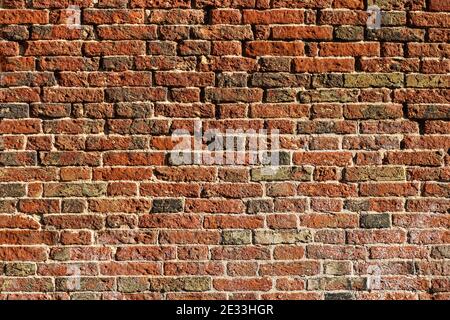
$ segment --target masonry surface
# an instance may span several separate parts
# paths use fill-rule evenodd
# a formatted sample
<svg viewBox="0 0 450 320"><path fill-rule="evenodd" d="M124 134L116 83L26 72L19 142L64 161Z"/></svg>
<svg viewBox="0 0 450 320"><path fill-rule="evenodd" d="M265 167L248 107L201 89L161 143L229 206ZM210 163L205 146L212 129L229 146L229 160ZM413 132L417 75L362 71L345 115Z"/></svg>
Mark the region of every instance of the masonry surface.
<svg viewBox="0 0 450 320"><path fill-rule="evenodd" d="M450 1L444 0L100 0L1 0L0 25L0 299L450 299L450 76ZM178 129L192 130L197 120L207 129L280 130L279 143L280 168L274 175L264 175L261 164L173 164L168 156L174 145L172 133ZM377 14L380 9L381 29L368 24ZM81 15L80 26L76 24L77 7Z"/></svg>

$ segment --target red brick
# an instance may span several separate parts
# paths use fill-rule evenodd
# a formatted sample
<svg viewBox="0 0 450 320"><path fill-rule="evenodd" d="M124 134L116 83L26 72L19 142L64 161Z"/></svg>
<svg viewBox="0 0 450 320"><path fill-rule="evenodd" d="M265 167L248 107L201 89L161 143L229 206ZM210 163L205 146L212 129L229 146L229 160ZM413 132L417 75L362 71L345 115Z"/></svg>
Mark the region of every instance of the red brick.
<svg viewBox="0 0 450 320"><path fill-rule="evenodd" d="M358 217L353 214L305 214L300 217L300 225L305 227L312 228L354 228L358 226Z"/></svg>
<svg viewBox="0 0 450 320"><path fill-rule="evenodd" d="M188 86L201 87L211 86L214 85L214 73L184 72L157 72L155 78L156 84L163 86L169 86L184 87Z"/></svg>
<svg viewBox="0 0 450 320"><path fill-rule="evenodd" d="M69 42L56 40L54 41L30 41L26 43L25 50L25 55L30 56L38 56L42 55L49 56L60 56L81 55L82 42Z"/></svg>
<svg viewBox="0 0 450 320"><path fill-rule="evenodd" d="M47 257L46 251L44 247L2 247L0 250L0 256L1 260L6 261L45 261Z"/></svg>
<svg viewBox="0 0 450 320"><path fill-rule="evenodd" d="M211 250L212 259L217 260L265 260L269 258L270 254L269 250L263 247L251 246L244 247L227 247L215 248Z"/></svg>
<svg viewBox="0 0 450 320"><path fill-rule="evenodd" d="M332 39L333 35L333 31L332 27L324 26L276 26L272 28L272 35L274 39L289 39L293 40L302 39L309 40L307 39L322 40L328 40Z"/></svg>
<svg viewBox="0 0 450 320"><path fill-rule="evenodd" d="M161 275L161 265L156 262L105 262L100 264L100 273L103 275Z"/></svg>
<svg viewBox="0 0 450 320"><path fill-rule="evenodd" d="M23 215L7 215L3 214L1 215L0 216L0 227L3 228L10 228L17 229L15 228L24 229L30 229L34 230L40 228L40 224L35 220L31 217L30 217Z"/></svg>
<svg viewBox="0 0 450 320"><path fill-rule="evenodd" d="M87 42L84 44L83 51L87 56L92 56L115 55L145 55L145 42L141 41L118 41L114 42L108 41L102 42Z"/></svg>
<svg viewBox="0 0 450 320"><path fill-rule="evenodd" d="M230 199L224 200L217 200L195 199L186 199L186 212L205 213L243 213L245 209L244 203L240 200L234 200Z"/></svg>
<svg viewBox="0 0 450 320"><path fill-rule="evenodd" d="M364 9L364 1L362 0L335 0L333 3L333 7L337 8L352 9Z"/></svg>
<svg viewBox="0 0 450 320"><path fill-rule="evenodd" d="M188 0L173 0L161 2L157 0L131 0L130 4L132 8L147 8L145 7L154 8L189 8L190 6L190 1Z"/></svg>

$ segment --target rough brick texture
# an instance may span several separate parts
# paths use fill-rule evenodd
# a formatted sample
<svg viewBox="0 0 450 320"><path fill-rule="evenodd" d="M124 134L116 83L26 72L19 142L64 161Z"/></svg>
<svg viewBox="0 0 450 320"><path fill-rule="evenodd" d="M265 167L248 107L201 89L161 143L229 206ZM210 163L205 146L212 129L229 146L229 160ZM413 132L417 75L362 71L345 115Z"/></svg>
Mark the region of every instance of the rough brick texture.
<svg viewBox="0 0 450 320"><path fill-rule="evenodd" d="M450 2L446 0L166 0L0 0L0 245L0 299L450 299ZM201 120L204 128L279 129L281 165L274 175L266 175L259 164L174 164L168 156L174 145L171 135L177 128L192 131L195 120ZM382 28L370 29L367 24L371 4L380 7ZM74 13L69 5L81 7L81 27L68 24Z"/></svg>

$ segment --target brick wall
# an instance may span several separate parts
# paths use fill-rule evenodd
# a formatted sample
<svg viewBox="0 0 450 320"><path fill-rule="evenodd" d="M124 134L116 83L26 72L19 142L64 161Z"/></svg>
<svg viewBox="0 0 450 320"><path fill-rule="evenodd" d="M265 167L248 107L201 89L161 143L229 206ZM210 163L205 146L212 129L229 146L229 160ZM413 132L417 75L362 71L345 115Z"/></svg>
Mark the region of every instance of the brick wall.
<svg viewBox="0 0 450 320"><path fill-rule="evenodd" d="M448 299L450 295L450 186L450 81L450 1L444 0L83 0L1 0L0 31L1 77L0 99L0 299L46 298L51 299L216 299ZM272 174L265 174L261 162L227 163L173 163L169 153L180 137L171 137L178 128L192 133L199 121L204 129L279 130L279 147L269 155L277 155L281 163Z"/></svg>

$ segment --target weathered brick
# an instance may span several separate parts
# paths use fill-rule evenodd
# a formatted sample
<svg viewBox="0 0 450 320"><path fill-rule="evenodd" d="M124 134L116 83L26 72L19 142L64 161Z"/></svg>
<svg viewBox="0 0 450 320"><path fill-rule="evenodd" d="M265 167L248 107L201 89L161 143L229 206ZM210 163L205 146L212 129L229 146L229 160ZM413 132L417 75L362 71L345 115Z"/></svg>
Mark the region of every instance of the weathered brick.
<svg viewBox="0 0 450 320"><path fill-rule="evenodd" d="M0 195L2 198L19 197L25 196L25 185L21 184L1 184L2 188L0 190Z"/></svg>
<svg viewBox="0 0 450 320"><path fill-rule="evenodd" d="M44 188L44 195L50 197L98 197L106 194L106 184L102 183L93 183L89 184L75 183L54 183L50 184L46 184Z"/></svg>
<svg viewBox="0 0 450 320"><path fill-rule="evenodd" d="M35 264L27 263L9 263L11 264L6 264L5 269L5 275L9 276L24 277L28 276L32 276L36 274L36 269L37 269Z"/></svg>
<svg viewBox="0 0 450 320"><path fill-rule="evenodd" d="M401 87L403 83L403 78L404 80L403 74L396 73L386 74L376 74L370 73L372 74L348 74L344 75L345 86L353 88L358 87L364 88L365 87Z"/></svg>
<svg viewBox="0 0 450 320"><path fill-rule="evenodd" d="M194 27L192 31L195 38L207 40L249 40L253 39L253 35L250 26L243 26L221 25L213 25L207 26Z"/></svg>
<svg viewBox="0 0 450 320"><path fill-rule="evenodd" d="M293 24L298 23L300 24L304 22L304 16L305 12L303 10L289 9L276 9L272 10L266 10L262 11L256 10L243 10L243 23L250 24L260 24L258 25L267 24Z"/></svg>
<svg viewBox="0 0 450 320"><path fill-rule="evenodd" d="M256 231L255 233L254 240L256 244L284 244L299 243L312 242L312 233L308 230L298 230L292 231L286 230L288 231Z"/></svg>
<svg viewBox="0 0 450 320"><path fill-rule="evenodd" d="M40 10L25 10L21 9L17 10L8 9L4 10L0 13L0 20L1 24L44 24L48 23L49 19L48 12Z"/></svg>
<svg viewBox="0 0 450 320"><path fill-rule="evenodd" d="M328 275L336 275L338 276L343 275L347 275L351 274L352 270L352 269L349 263L345 261L329 261L331 262L326 262L324 265L324 273Z"/></svg>
<svg viewBox="0 0 450 320"><path fill-rule="evenodd" d="M133 293L140 292L148 290L149 286L149 279L145 278L125 277L127 278L119 278L118 281L118 291L128 293L126 292Z"/></svg>
<svg viewBox="0 0 450 320"><path fill-rule="evenodd" d="M146 46L144 41L132 40L128 40L124 41L116 41L88 42L84 43L83 48L84 54L90 57L96 56L111 55L144 55L146 52Z"/></svg>
<svg viewBox="0 0 450 320"><path fill-rule="evenodd" d="M356 56L354 57L361 56L378 56L380 52L380 47L378 43L370 42L365 43L324 43L320 45L320 55L323 56Z"/></svg>
<svg viewBox="0 0 450 320"><path fill-rule="evenodd" d="M405 170L401 167L350 167L345 169L345 174L344 176L347 181L401 181L406 179Z"/></svg>
<svg viewBox="0 0 450 320"><path fill-rule="evenodd" d="M182 199L154 199L153 202L151 211L154 213L171 212L179 212L183 210L183 203Z"/></svg>
<svg viewBox="0 0 450 320"><path fill-rule="evenodd" d="M312 39L317 40L328 40L332 39L333 35L333 31L332 27L326 26L276 26L272 28L272 35L274 39L287 39L294 40L301 39L308 40Z"/></svg>
<svg viewBox="0 0 450 320"><path fill-rule="evenodd" d="M364 31L363 27L355 26L340 26L335 29L335 35L337 39L341 40L350 41L354 41L363 40L364 38Z"/></svg>
<svg viewBox="0 0 450 320"><path fill-rule="evenodd" d="M367 214L365 215L361 215L360 222L361 227L366 228L389 228L391 225L390 217L389 214Z"/></svg>
<svg viewBox="0 0 450 320"><path fill-rule="evenodd" d="M192 291L197 292L208 291L211 287L211 280L206 277L188 277L184 278L153 278L149 279L149 291L170 292L185 291L190 292Z"/></svg>
<svg viewBox="0 0 450 320"><path fill-rule="evenodd" d="M212 101L217 103L232 102L257 102L262 101L262 93L263 93L261 89L239 88L206 88L206 93L205 91L207 101Z"/></svg>
<svg viewBox="0 0 450 320"><path fill-rule="evenodd" d="M425 151L411 152L402 152L392 151L387 153L386 158L388 164L406 165L433 166L440 166L442 163L442 155L438 152Z"/></svg>
<svg viewBox="0 0 450 320"><path fill-rule="evenodd" d="M449 87L450 77L443 75L430 75L416 74L406 75L406 86L410 87L425 88L445 88Z"/></svg>
<svg viewBox="0 0 450 320"><path fill-rule="evenodd" d="M29 108L27 104L0 104L0 118L8 118L12 119L17 118L27 118L28 116L28 112Z"/></svg>
<svg viewBox="0 0 450 320"><path fill-rule="evenodd" d="M351 58L294 58L294 70L297 72L309 72L313 73L332 72L349 72L354 71L354 65L355 61Z"/></svg>
<svg viewBox="0 0 450 320"><path fill-rule="evenodd" d="M224 230L222 233L222 241L221 243L225 245L247 245L252 243L252 234L250 230Z"/></svg>
<svg viewBox="0 0 450 320"><path fill-rule="evenodd" d="M278 168L273 171L267 168L255 168L251 170L251 177L252 181L282 181L286 180L303 181L311 181L312 172L311 168L307 167L282 167Z"/></svg>
<svg viewBox="0 0 450 320"><path fill-rule="evenodd" d="M441 104L429 105L408 105L408 117L415 119L448 119L450 116L450 111L447 105L439 105Z"/></svg>
<svg viewBox="0 0 450 320"><path fill-rule="evenodd" d="M356 119L395 119L403 117L403 109L401 105L397 104L375 105L366 105L350 104L344 106L344 118L355 120Z"/></svg>
<svg viewBox="0 0 450 320"><path fill-rule="evenodd" d="M304 44L300 42L292 42L274 41L270 42L260 41L251 41L246 45L245 50L246 54L251 57L264 56L296 56L304 54Z"/></svg>

